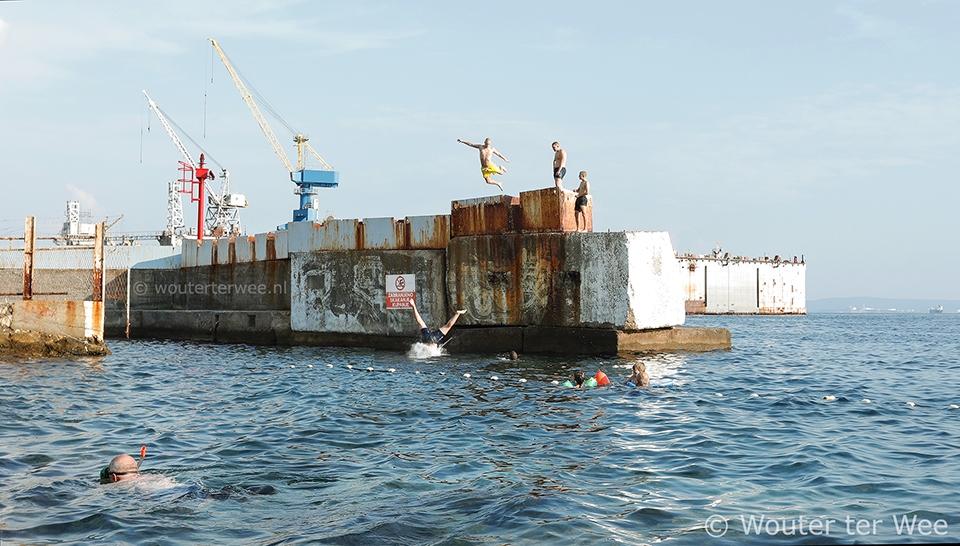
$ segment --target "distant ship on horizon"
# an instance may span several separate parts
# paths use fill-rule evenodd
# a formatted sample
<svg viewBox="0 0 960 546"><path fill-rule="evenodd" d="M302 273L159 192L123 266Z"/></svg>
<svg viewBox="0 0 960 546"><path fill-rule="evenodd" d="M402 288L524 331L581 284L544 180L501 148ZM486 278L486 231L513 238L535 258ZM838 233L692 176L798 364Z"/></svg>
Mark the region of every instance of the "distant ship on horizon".
<svg viewBox="0 0 960 546"><path fill-rule="evenodd" d="M929 311L930 314L941 314L945 311L943 311L943 307L942 305L938 305L938 306L934 308L930 308Z"/></svg>

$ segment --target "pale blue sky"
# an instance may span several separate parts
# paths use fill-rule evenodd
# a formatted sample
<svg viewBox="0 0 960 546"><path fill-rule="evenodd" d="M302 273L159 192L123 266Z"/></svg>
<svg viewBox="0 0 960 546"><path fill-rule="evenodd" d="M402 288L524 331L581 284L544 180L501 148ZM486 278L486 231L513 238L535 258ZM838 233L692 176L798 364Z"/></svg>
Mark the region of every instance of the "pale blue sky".
<svg viewBox="0 0 960 546"><path fill-rule="evenodd" d="M61 220L66 199L79 197L98 217L124 215L124 231L163 229L167 181L176 177L178 153L146 106L140 90L146 89L161 108L231 172L234 190L246 194L252 205L242 215L248 233L268 230L288 221L297 202L293 186L206 40L215 37L236 65L341 175L341 188L321 191L322 208L341 218L448 214L451 200L492 194L480 177L476 152L455 141L487 138L512 162L502 181L509 194L552 185L550 143L557 139L569 153L567 187L573 186L577 170L588 170L593 185L595 230L667 230L679 252L707 253L718 242L733 254L806 256L808 299L850 296L960 299L960 222L957 211L960 201L960 3L943 1L465 2L178 1L96 1L30 0L0 3L0 181L8 197L0 202L0 230L20 231L24 214L34 214L51 226ZM280 124L270 120L283 144L291 140Z"/></svg>

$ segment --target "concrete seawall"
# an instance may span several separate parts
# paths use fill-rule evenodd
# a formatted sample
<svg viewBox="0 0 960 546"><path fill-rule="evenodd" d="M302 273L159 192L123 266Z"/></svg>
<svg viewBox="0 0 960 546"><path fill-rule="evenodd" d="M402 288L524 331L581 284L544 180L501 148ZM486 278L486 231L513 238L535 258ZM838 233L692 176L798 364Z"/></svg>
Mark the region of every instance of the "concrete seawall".
<svg viewBox="0 0 960 546"><path fill-rule="evenodd" d="M21 357L78 356L91 356L109 354L104 341L103 319L104 315L103 302L85 301L43 301L25 300L0 304L0 354L9 354Z"/></svg>
<svg viewBox="0 0 960 546"><path fill-rule="evenodd" d="M104 280L104 223L95 224L95 239L93 247L70 249L69 254L36 247L35 217L26 216L23 241L23 247L0 253L0 266L4 271L0 281L0 354L19 358L99 355L110 354L104 342ZM66 266L67 272L57 271L52 275L37 275L38 265L47 266L51 258L61 261L56 266ZM90 268L79 272L70 270L78 258L87 260Z"/></svg>
<svg viewBox="0 0 960 546"><path fill-rule="evenodd" d="M405 302L414 297L424 321L436 329L458 309L466 309L449 338L448 350L484 353L499 352L610 354L637 351L713 350L731 348L729 331L683 327L685 316L682 272L666 232L576 232L572 194L552 188L521 193L520 198L500 195L452 202L450 215L353 219L291 223L284 230L242 237L196 240L185 239L179 256L162 256L107 271L106 334L124 336L128 322L131 337L153 337L230 342L362 346L403 351L418 339L419 328ZM592 226L592 204L587 204L585 225Z"/></svg>

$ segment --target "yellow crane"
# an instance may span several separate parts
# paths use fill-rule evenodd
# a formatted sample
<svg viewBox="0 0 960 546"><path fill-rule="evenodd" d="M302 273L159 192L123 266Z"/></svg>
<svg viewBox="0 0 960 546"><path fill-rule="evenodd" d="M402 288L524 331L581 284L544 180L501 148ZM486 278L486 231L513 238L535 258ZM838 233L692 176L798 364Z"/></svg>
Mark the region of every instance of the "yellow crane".
<svg viewBox="0 0 960 546"><path fill-rule="evenodd" d="M277 117L293 134L293 138L298 154L297 169L294 169L283 148L237 70L233 66L215 39L208 38L237 87L242 97L274 151L288 172L292 181L298 186L296 192L300 197L300 208L294 211L293 221L316 221L318 217L319 201L315 196L319 187L331 188L337 187L339 182L339 174L308 144L309 136L295 131L274 112ZM322 165L324 169L305 169L305 150L310 152Z"/></svg>

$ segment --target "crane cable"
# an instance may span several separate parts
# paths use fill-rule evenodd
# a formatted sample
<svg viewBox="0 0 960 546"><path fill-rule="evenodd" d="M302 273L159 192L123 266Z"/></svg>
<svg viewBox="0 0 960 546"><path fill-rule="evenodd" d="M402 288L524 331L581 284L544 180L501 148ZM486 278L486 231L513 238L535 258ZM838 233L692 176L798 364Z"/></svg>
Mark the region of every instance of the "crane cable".
<svg viewBox="0 0 960 546"><path fill-rule="evenodd" d="M155 108L160 111L170 124L177 129L177 132L185 137L205 155L205 159L210 163L215 165L222 170L224 170L223 166L213 158L214 157L205 150L168 115L158 106Z"/></svg>
<svg viewBox="0 0 960 546"><path fill-rule="evenodd" d="M258 105L269 113L286 128L292 137L300 133L286 121L266 98L259 91L253 83L247 78L236 64L224 52L223 54L230 62L234 70L248 88Z"/></svg>

